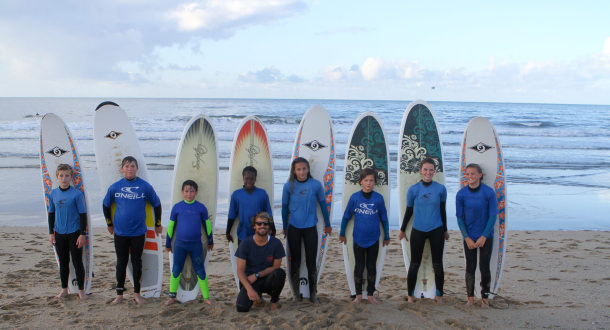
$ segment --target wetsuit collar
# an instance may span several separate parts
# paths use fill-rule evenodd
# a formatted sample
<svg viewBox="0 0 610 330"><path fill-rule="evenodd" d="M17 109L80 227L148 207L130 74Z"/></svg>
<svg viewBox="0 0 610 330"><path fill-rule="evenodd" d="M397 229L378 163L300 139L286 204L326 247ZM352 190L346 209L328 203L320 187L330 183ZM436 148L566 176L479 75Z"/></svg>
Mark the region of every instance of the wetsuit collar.
<svg viewBox="0 0 610 330"><path fill-rule="evenodd" d="M372 190L369 192L364 192L362 189L361 192L364 198L365 197L366 199L370 199L371 195L372 197L373 190Z"/></svg>
<svg viewBox="0 0 610 330"><path fill-rule="evenodd" d="M473 193L478 191L481 187L481 184L480 184L475 188L471 188L468 184L468 187L469 191L473 192Z"/></svg>
<svg viewBox="0 0 610 330"><path fill-rule="evenodd" d="M301 181L296 178L295 179L296 181L300 183L302 183L306 182L309 178L305 179L307 180Z"/></svg>
<svg viewBox="0 0 610 330"><path fill-rule="evenodd" d="M183 201L187 204L192 204L196 201L195 200L194 198L193 201L189 202L190 201L185 200Z"/></svg>
<svg viewBox="0 0 610 330"><path fill-rule="evenodd" d="M70 189L71 186L68 186L68 187L64 189L65 188L59 187L62 192L64 192Z"/></svg>
<svg viewBox="0 0 610 330"><path fill-rule="evenodd" d="M427 187L431 185L434 181L426 182L422 180L421 179L421 183L425 186Z"/></svg>
<svg viewBox="0 0 610 330"><path fill-rule="evenodd" d="M254 185L252 189L248 189L244 186L246 185L243 185L243 189L248 193L250 194L256 189L256 185L255 187Z"/></svg>

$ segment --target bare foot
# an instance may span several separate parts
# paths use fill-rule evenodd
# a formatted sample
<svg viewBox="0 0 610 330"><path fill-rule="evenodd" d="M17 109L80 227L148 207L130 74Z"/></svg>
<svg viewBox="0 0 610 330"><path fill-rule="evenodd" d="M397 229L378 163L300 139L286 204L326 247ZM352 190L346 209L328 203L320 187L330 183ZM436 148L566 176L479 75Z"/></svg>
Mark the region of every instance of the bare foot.
<svg viewBox="0 0 610 330"><path fill-rule="evenodd" d="M212 305L212 303L210 299L204 299L204 301L203 301L205 304Z"/></svg>
<svg viewBox="0 0 610 330"><path fill-rule="evenodd" d="M165 305L170 305L175 303L176 302L176 298L169 298L165 303ZM135 300L135 297L134 298Z"/></svg>
<svg viewBox="0 0 610 330"><path fill-rule="evenodd" d="M481 301L481 308L483 309L487 309L489 307L489 303L488 299L483 298Z"/></svg>
<svg viewBox="0 0 610 330"><path fill-rule="evenodd" d="M474 302L474 297L468 297L468 300L466 306L473 306Z"/></svg>
<svg viewBox="0 0 610 330"><path fill-rule="evenodd" d="M123 295L117 295L115 299L111 302L111 305L114 305L122 302L123 300Z"/></svg>
<svg viewBox="0 0 610 330"><path fill-rule="evenodd" d="M407 302L410 303L414 303L415 301L415 297L413 296L408 296L407 298Z"/></svg>
<svg viewBox="0 0 610 330"><path fill-rule="evenodd" d="M80 300L87 300L88 298L85 292L85 290L79 290L78 295Z"/></svg>
<svg viewBox="0 0 610 330"><path fill-rule="evenodd" d="M362 300L362 295L360 294L361 295L356 295L356 298L351 302L354 304L359 304Z"/></svg>
<svg viewBox="0 0 610 330"><path fill-rule="evenodd" d="M59 294L55 297L55 299L60 301L64 299L63 298L68 296L68 289L66 288L67 289L62 289Z"/></svg>
<svg viewBox="0 0 610 330"><path fill-rule="evenodd" d="M277 303L270 303L270 311L274 311L278 309L278 307Z"/></svg>
<svg viewBox="0 0 610 330"><path fill-rule="evenodd" d="M377 302L375 298L371 295L370 295L366 297L368 298L367 299L370 304L379 304L379 302Z"/></svg>
<svg viewBox="0 0 610 330"><path fill-rule="evenodd" d="M139 293L134 293L134 294L133 298L136 303L137 305L138 303L138 305L142 303L141 297Z"/></svg>
<svg viewBox="0 0 610 330"><path fill-rule="evenodd" d="M437 304L441 304L442 303L442 299L441 296L435 296L435 301Z"/></svg>

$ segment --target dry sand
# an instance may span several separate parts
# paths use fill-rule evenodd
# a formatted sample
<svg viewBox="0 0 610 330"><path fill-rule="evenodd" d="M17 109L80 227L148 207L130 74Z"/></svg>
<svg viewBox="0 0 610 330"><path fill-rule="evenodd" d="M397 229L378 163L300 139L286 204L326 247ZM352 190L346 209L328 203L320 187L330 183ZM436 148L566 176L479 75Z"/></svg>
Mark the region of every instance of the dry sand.
<svg viewBox="0 0 610 330"><path fill-rule="evenodd" d="M321 305L312 305L308 302L293 303L287 284L283 292L279 312L270 312L267 306L252 309L250 313L238 314L235 309L236 290L228 256L228 246L223 236L216 234L216 243L208 271L211 295L214 305L208 306L199 301L165 306L166 297L147 299L139 307L131 299L131 283L127 284L126 301L118 305L108 305L114 296L115 255L111 236L102 228L94 228L94 276L90 298L83 302L72 295L60 303L54 299L60 288L58 270L44 227L5 227L0 229L1 291L0 328L172 328L177 327L202 328L379 328L610 328L610 232L584 231L526 231L510 232L506 264L499 293L504 299L494 298L489 309L465 307L464 261L458 232L453 231L447 245L445 261L446 295L441 305L428 300L417 300L415 304L406 304L406 272L396 232L392 234L377 298L382 304L372 305L365 303L354 305L350 302L341 249L337 234L333 234L319 290ZM169 268L166 253L164 290L168 289Z"/></svg>

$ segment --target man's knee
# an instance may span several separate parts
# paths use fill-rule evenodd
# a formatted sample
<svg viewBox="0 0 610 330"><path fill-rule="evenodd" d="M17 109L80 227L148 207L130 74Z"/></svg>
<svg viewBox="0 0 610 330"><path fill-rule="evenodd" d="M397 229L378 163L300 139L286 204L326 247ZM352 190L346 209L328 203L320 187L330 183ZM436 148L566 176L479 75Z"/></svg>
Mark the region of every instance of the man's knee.
<svg viewBox="0 0 610 330"><path fill-rule="evenodd" d="M236 303L236 308L237 312L249 312L249 311L251 307L250 305L243 305L238 303L237 305Z"/></svg>

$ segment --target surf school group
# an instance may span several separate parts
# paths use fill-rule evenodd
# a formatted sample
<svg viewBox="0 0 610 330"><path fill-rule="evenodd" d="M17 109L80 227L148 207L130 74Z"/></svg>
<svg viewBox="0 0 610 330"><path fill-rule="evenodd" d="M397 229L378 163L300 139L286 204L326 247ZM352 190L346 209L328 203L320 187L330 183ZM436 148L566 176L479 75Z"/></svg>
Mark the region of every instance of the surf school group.
<svg viewBox="0 0 610 330"><path fill-rule="evenodd" d="M333 204L335 157L332 120L324 108L315 105L307 111L301 120L294 146L289 177L282 191L282 225L286 246L278 239L269 196L273 196L273 177L267 133L262 122L255 115L244 118L236 130L230 162L230 203L226 233L238 294L235 306L239 312L247 312L253 304L260 304L264 292L271 296L270 308L275 309L287 278L296 302L306 298L318 304L317 288L323 269L329 236L333 234L330 222ZM139 148L137 138L124 110L112 102L104 102L95 109L94 132L96 163L105 195L102 204L109 234L113 235L117 259L115 305L123 300L126 275L132 281L136 304L143 298L160 297L163 277L163 253L160 199L148 181L146 164ZM398 167L399 205L403 219L399 235L407 268L407 300L412 303L417 298L442 299L444 278L443 263L444 241L448 239L442 144L434 113L425 101L414 101L405 110L400 135ZM204 302L211 304L206 269L213 246L213 232L218 185L218 160L214 130L206 115L197 115L187 123L176 155L171 212L164 246L170 257L170 286L168 304L196 299L201 292ZM354 123L346 151L343 199L344 209L339 240L342 244L347 278L354 303L378 303L373 295L380 280L386 248L390 240L388 224L390 161L383 125L373 112L364 112ZM473 118L465 130L460 161L461 188L456 197L456 218L462 235L466 262L465 279L468 305L473 305L475 294L481 298L481 306L485 308L497 292L504 263L505 239L505 176L500 143L493 127L486 118ZM93 271L93 245L85 186L76 146L68 127L57 115L47 114L42 118L40 154L44 193L49 225L49 240L56 254L62 287L57 300L75 292L84 300L89 292ZM477 260L479 259L480 282L475 284ZM287 260L286 271L281 267L284 256Z"/></svg>

